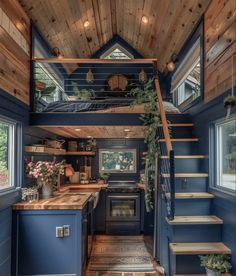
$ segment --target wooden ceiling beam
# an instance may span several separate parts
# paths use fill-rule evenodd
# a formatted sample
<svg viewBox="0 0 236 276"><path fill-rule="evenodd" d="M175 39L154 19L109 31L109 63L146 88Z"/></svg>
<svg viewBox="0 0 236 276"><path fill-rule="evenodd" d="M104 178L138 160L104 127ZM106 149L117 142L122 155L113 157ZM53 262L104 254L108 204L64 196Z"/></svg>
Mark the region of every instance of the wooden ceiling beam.
<svg viewBox="0 0 236 276"><path fill-rule="evenodd" d="M113 59L101 59L73 58L34 58L33 61L41 63L62 63L60 64L67 63L72 63L85 64L89 63L96 64L150 64L154 62L157 62L157 59L153 58L143 59L119 59L121 60Z"/></svg>

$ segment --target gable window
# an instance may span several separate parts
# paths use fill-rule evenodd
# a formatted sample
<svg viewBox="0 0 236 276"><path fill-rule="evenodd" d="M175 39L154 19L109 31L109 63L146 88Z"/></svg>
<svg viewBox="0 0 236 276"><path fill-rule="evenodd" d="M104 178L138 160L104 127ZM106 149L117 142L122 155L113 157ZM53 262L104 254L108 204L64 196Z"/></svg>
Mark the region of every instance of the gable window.
<svg viewBox="0 0 236 276"><path fill-rule="evenodd" d="M185 107L201 96L201 70L200 47L200 39L199 37L178 67L172 78L171 90L174 94L175 102L178 107Z"/></svg>
<svg viewBox="0 0 236 276"><path fill-rule="evenodd" d="M15 158L16 130L16 123L10 120L0 117L0 191L7 189L14 186L15 172Z"/></svg>
<svg viewBox="0 0 236 276"><path fill-rule="evenodd" d="M215 124L216 150L216 185L220 188L229 189L227 190L236 191L236 116L226 121Z"/></svg>
<svg viewBox="0 0 236 276"><path fill-rule="evenodd" d="M117 43L113 46L102 55L101 54L100 58L105 59L130 59L135 58L129 52Z"/></svg>

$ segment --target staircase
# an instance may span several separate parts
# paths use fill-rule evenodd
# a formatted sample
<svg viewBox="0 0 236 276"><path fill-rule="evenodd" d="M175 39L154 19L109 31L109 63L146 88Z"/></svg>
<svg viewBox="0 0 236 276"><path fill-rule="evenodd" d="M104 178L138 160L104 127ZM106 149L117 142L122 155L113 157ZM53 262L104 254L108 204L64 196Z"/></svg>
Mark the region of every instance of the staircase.
<svg viewBox="0 0 236 276"><path fill-rule="evenodd" d="M204 275L204 269L200 267L200 261L198 255L205 254L230 254L231 252L229 248L221 242L221 235L223 220L211 214L211 202L215 195L207 192L208 182L208 174L204 169L204 162L206 162L208 157L198 152L198 143L199 141L197 137L193 137L192 132L194 125L188 121L190 120L189 115L178 114L166 119L171 120L172 132L171 141L175 156L174 160L175 166L175 214L174 218L165 218L166 227L168 233L169 247L168 253L169 257L169 267L167 273L170 276L174 275L178 276L189 275ZM165 172L161 174L163 183L170 178L170 174ZM169 158L166 151L160 158L160 164ZM165 143L164 137L160 140L160 144ZM167 191L165 195L167 198L171 196ZM165 148L161 144L161 148Z"/></svg>
<svg viewBox="0 0 236 276"><path fill-rule="evenodd" d="M159 225L158 230L159 234L157 247L161 265L163 265L168 276L199 275L204 275L205 271L200 265L200 260L198 255L211 254L231 254L231 250L226 245L221 242L223 220L211 214L211 202L215 195L208 192L208 173L205 168L204 164L207 160L207 156L202 155L198 148L199 139L193 135L193 130L194 126L190 117L186 114L174 114L167 116L165 112L158 80L155 80L155 87L157 92L158 104L158 108L160 113L161 125L158 131L160 150L161 155L158 162L159 176L159 203Z"/></svg>

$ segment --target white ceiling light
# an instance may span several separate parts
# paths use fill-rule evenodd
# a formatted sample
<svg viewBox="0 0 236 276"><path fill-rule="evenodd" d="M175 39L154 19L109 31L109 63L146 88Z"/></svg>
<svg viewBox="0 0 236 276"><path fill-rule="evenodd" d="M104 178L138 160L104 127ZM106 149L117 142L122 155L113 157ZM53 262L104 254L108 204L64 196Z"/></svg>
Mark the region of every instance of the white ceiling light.
<svg viewBox="0 0 236 276"><path fill-rule="evenodd" d="M90 25L90 22L87 20L86 20L83 25L84 25L85 29L86 28Z"/></svg>
<svg viewBox="0 0 236 276"><path fill-rule="evenodd" d="M130 132L130 129L126 128L128 129L124 129L125 132Z"/></svg>
<svg viewBox="0 0 236 276"><path fill-rule="evenodd" d="M82 130L80 128L76 128L75 131L79 131L78 132Z"/></svg>
<svg viewBox="0 0 236 276"><path fill-rule="evenodd" d="M145 24L147 24L149 20L147 16L143 15L142 18L142 22Z"/></svg>

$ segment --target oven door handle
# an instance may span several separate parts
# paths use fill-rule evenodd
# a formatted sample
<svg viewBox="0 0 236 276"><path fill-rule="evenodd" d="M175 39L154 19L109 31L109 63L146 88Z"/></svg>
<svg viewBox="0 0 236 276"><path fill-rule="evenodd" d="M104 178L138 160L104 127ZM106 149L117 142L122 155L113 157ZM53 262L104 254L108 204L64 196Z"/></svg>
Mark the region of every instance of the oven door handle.
<svg viewBox="0 0 236 276"><path fill-rule="evenodd" d="M122 199L126 198L131 199L129 198L134 199L132 198L136 199L140 197L135 195L136 196L130 196L126 195L128 196L123 195L125 196L111 195L107 196L110 198L115 198Z"/></svg>

